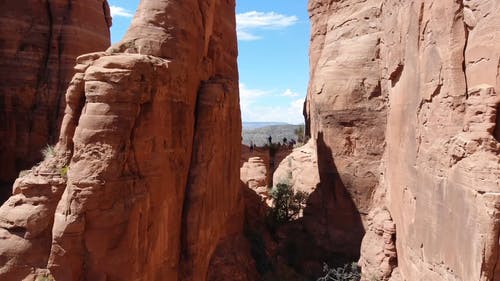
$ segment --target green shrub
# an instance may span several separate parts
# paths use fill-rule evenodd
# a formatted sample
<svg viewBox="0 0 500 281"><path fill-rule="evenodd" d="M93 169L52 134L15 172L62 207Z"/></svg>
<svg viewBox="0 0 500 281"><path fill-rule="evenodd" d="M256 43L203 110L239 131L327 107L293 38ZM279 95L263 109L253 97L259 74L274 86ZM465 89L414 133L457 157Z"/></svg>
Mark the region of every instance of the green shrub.
<svg viewBox="0 0 500 281"><path fill-rule="evenodd" d="M36 281L54 281L55 279L49 274L50 275L41 276L37 277Z"/></svg>
<svg viewBox="0 0 500 281"><path fill-rule="evenodd" d="M305 206L308 197L307 193L299 191L295 193L294 192L291 185L287 183L279 183L271 190L270 194L273 201L272 207L270 211L270 220L273 225L280 225L285 223L298 216Z"/></svg>
<svg viewBox="0 0 500 281"><path fill-rule="evenodd" d="M361 274L359 266L354 262L350 264L346 264L342 267L335 268L331 268L325 263L323 269L325 276L319 278L317 281L359 281L361 278Z"/></svg>
<svg viewBox="0 0 500 281"><path fill-rule="evenodd" d="M66 178L69 170L69 166L64 166L60 169L60 173L61 177Z"/></svg>

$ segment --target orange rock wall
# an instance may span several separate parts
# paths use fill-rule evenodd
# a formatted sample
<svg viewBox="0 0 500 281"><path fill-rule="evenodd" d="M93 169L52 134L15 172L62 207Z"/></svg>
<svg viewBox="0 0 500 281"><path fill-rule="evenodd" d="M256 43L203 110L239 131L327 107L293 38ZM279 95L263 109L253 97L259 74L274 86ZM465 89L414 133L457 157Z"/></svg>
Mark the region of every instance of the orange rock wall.
<svg viewBox="0 0 500 281"><path fill-rule="evenodd" d="M398 269L392 280L500 280L497 265L499 261L500 149L499 139L500 35L500 3L496 1L434 1L430 0L384 1L312 1L308 4L312 22L311 61L311 78L305 110L309 131L316 142L320 175L320 187L325 184L332 193L345 191L346 196L333 196L327 200L332 208L331 212L345 215L328 215L326 219L338 241L347 241L351 247L360 241L360 228L345 223L350 216L359 216L367 233L363 245L361 262L366 279L377 277L386 280L395 265ZM397 263L389 261L395 257L392 247L396 239ZM352 200L350 208L344 207ZM394 222L396 233L392 236Z"/></svg>
<svg viewBox="0 0 500 281"><path fill-rule="evenodd" d="M399 271L405 280L500 280L498 270L500 183L500 147L498 135L498 107L500 103L499 63L500 53L500 3L496 1L386 1L382 11L384 32L381 56L384 72L382 87L389 98L384 175L387 188L388 207L396 224Z"/></svg>
<svg viewBox="0 0 500 281"><path fill-rule="evenodd" d="M73 68L76 57L84 53L102 50L108 47L110 43L109 29L111 22L107 0L69 1L45 1L22 0L20 1L2 1L0 12L0 91L0 161L2 165L0 171L0 201L4 201L10 194L12 184L20 171L29 168L42 158L40 150L48 144L52 144L56 142L64 109L64 94L74 72Z"/></svg>
<svg viewBox="0 0 500 281"><path fill-rule="evenodd" d="M379 168L384 148L387 104L380 87L380 43L382 34L380 24L380 1L309 1L309 11L312 24L310 52L310 83L305 107L306 125L317 149L320 182L310 198L316 204L309 204L304 213L304 219L308 225L308 230L331 254L346 255L355 258L359 255L359 249L364 232L366 217L370 209L373 194L379 185Z"/></svg>
<svg viewBox="0 0 500 281"><path fill-rule="evenodd" d="M52 229L51 236L35 241L28 235L15 236L14 230L29 232L37 224L28 224L22 219L8 221L3 229L5 238L0 242L0 278L7 276L22 279L28 273L18 268L39 268L31 276L49 273L58 280L205 280L209 274L211 280L217 280L217 272L209 271L209 264L220 262L220 252L239 251L235 244L245 249L245 245L229 238L241 234L244 220L239 178L241 124L239 107L236 34L234 1L218 0L190 1L142 0L129 30L122 41L104 52L85 55L78 59L75 75L66 94L67 105L55 154L55 165L44 163L38 168L52 169L52 173L42 173L35 168L26 176L24 182L38 178L65 179L64 193L52 193L58 202L56 210L46 202L49 220L43 222ZM20 217L34 212L41 204L30 199L25 187L17 197L12 197L0 209L13 214L21 208ZM49 246L44 254L48 256L44 264L38 260L36 264L16 254L26 254L40 243L48 242ZM13 239L25 241L26 249L14 248ZM233 255L244 260L244 252ZM67 167L65 176L58 171Z"/></svg>

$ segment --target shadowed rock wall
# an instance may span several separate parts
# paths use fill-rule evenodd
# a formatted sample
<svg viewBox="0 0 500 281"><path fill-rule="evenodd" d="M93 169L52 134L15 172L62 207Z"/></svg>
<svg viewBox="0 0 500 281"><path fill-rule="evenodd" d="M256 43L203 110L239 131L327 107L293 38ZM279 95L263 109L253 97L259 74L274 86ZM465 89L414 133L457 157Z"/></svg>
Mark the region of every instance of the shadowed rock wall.
<svg viewBox="0 0 500 281"><path fill-rule="evenodd" d="M56 143L60 125L64 112L64 94L74 72L73 68L77 55L102 50L108 47L110 43L109 29L111 22L107 0L74 1L50 0L38 1L29 0L13 1L0 1L0 74L2 78L0 82L0 159L2 165L0 172L0 203L11 195L11 186L20 170L27 169L41 160L40 150L47 145Z"/></svg>
<svg viewBox="0 0 500 281"><path fill-rule="evenodd" d="M374 192L379 186L379 168L384 148L387 105L385 96L381 94L380 81L380 72L381 6L380 1L309 1L309 11L312 24L310 54L310 82L305 108L306 123L318 154L318 165L320 180L317 185L317 189L310 199L316 204L309 204L304 213L304 223L308 224L309 232L331 252L356 258L359 254L359 249L364 232L364 228Z"/></svg>

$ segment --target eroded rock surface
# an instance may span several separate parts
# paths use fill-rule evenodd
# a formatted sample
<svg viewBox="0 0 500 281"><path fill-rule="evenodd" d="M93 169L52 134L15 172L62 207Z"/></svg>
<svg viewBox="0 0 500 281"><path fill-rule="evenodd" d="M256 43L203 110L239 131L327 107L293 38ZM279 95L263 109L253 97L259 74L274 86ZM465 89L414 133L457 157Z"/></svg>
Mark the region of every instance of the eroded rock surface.
<svg viewBox="0 0 500 281"><path fill-rule="evenodd" d="M310 82L305 108L306 126L315 144L318 157L319 182L316 191L311 195L310 199L321 203L308 206L305 211L310 210L317 215L314 221L322 223L311 226L316 234L313 239L320 241L328 252L357 258L364 230L373 195L379 184L380 165L384 148L387 104L380 87L380 43L382 34L381 25L381 2L373 0L363 1L317 1L309 1L309 12L312 24L310 54Z"/></svg>
<svg viewBox="0 0 500 281"><path fill-rule="evenodd" d="M19 237L26 246L22 253L41 248L44 256L34 261L9 254L15 247L11 237L2 241L0 278L15 276L19 281L30 275L50 274L57 280L206 280L210 263L217 264L220 260L215 253L235 251L234 256L241 259L246 257L229 237L236 237L242 233L244 217L239 177L241 123L238 102L238 84L236 36L234 1L215 0L182 2L143 0L124 40L105 52L85 55L78 58L77 71L66 93L67 104L55 153L59 169L66 171L60 192L53 192L50 202L57 201L57 209L47 207L44 224L53 231L41 241L30 241L31 236ZM6 231L22 229L22 216L16 220L10 220ZM6 212L15 213L25 205L5 204ZM31 203L24 212L31 213L39 207ZM217 280L217 271L211 270L209 280ZM19 271L22 267L30 268L31 272ZM246 268L254 266L248 261Z"/></svg>
<svg viewBox="0 0 500 281"><path fill-rule="evenodd" d="M496 1L457 1L453 2L428 0L342 1L318 1L310 1L309 10L312 22L311 60L311 78L305 111L308 128L317 145L320 184L333 192L341 190L345 196L335 196L325 199L336 203L328 220L335 232L335 240L349 242L349 249L356 246L364 230L368 231L363 242L361 263L366 281L372 272L387 280L395 263L389 262L396 254L398 267L390 280L499 280L499 215L500 195L499 92L500 33L498 29L500 18L500 3ZM380 234L376 210L383 210L396 226L396 253L384 253L386 242ZM359 216L362 227L347 224L355 215ZM339 220L335 219L334 213L346 214Z"/></svg>
<svg viewBox="0 0 500 281"><path fill-rule="evenodd" d="M316 149L314 141L310 141L302 146L293 149L292 153L282 160L273 174L273 181L275 184L280 183L285 183L291 185L294 191L299 191L311 194L316 188L319 181L318 167Z"/></svg>
<svg viewBox="0 0 500 281"><path fill-rule="evenodd" d="M384 281L391 277L393 270L397 265L397 257L395 241L396 239L396 230L395 225L389 213L386 209L376 208L369 214L368 219L369 223L367 228L367 232L363 239L361 247L361 257L359 264L363 269L363 276L365 280L377 280Z"/></svg>
<svg viewBox="0 0 500 281"><path fill-rule="evenodd" d="M240 168L240 178L243 184L250 189L256 192L264 201L269 200L269 190L271 187L272 171L270 170L269 155L268 150L262 150L257 148L250 151L247 146L242 145L242 154Z"/></svg>
<svg viewBox="0 0 500 281"><path fill-rule="evenodd" d="M3 163L0 172L0 203L11 195L11 186L21 170L28 169L41 160L40 150L47 145L56 143L62 118L64 114L64 93L74 73L73 67L77 56L90 52L102 50L108 47L110 43L109 29L111 21L107 0L69 1L58 0L54 1L45 0L41 1L24 0L20 1L2 1L0 12L0 91L0 162Z"/></svg>
<svg viewBox="0 0 500 281"><path fill-rule="evenodd" d="M499 102L499 74L498 63L500 56L500 32L497 27L500 20L500 3L496 1L458 1L451 3L439 1L386 1L383 11L383 25L385 30L381 50L384 73L382 87L389 97L390 108L387 119L387 141L384 170L389 210L396 225L398 262L401 275L404 280L499 280L498 269L498 250L500 190L500 145L494 133L498 127L497 110Z"/></svg>

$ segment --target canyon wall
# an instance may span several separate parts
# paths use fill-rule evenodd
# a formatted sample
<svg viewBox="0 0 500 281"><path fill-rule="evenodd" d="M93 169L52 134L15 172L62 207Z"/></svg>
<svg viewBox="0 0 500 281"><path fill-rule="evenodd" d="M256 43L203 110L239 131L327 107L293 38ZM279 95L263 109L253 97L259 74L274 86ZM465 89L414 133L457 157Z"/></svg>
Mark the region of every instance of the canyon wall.
<svg viewBox="0 0 500 281"><path fill-rule="evenodd" d="M86 53L102 50L108 47L110 43L109 29L111 21L107 0L71 1L45 1L22 0L20 1L2 1L0 13L0 74L2 78L0 82L0 160L2 164L0 171L0 202L4 201L11 193L11 187L20 170L27 169L42 159L40 150L47 145L56 143L64 108L64 93L74 73L73 67L77 56Z"/></svg>
<svg viewBox="0 0 500 281"><path fill-rule="evenodd" d="M327 249L330 255L342 255L356 258L359 254L359 250L372 200L373 194L379 186L379 168L383 154L387 109L386 96L381 93L380 82L380 43L382 34L380 12L380 1L370 0L366 1L309 1L309 11L312 24L310 54L310 70L311 76L305 109L307 130L314 141L318 156L319 181L315 190L310 196L310 200L318 203L308 205L303 215L308 230L318 243Z"/></svg>
<svg viewBox="0 0 500 281"><path fill-rule="evenodd" d="M387 189L388 206L396 226L397 247L399 270L405 280L500 280L498 263L500 220L500 156L498 107L500 103L500 44L500 1L387 1L382 8L384 33L381 55L383 70L383 91L389 96L389 109L387 119L386 149L384 160L384 179Z"/></svg>
<svg viewBox="0 0 500 281"><path fill-rule="evenodd" d="M313 27L310 52L311 78L305 109L307 128L317 147L320 181L317 187L326 198L325 222L332 230L323 234L353 249L358 246L364 231L368 231L363 242L360 261L365 279L376 278L387 280L397 265L393 280L499 280L500 184L500 120L499 116L500 92L500 1L439 1L435 0L335 1L312 0L308 6ZM351 225L356 216L362 225ZM306 218L307 210L322 207L308 206L304 212ZM332 248L347 252L334 244Z"/></svg>
<svg viewBox="0 0 500 281"><path fill-rule="evenodd" d="M21 280L27 276L52 276L57 280L220 280L220 263L240 269L233 280L252 280L252 263L239 262L246 259L245 242L241 237L244 218L239 178L241 124L239 107L235 10L235 1L225 0L185 1L143 0L124 39L104 52L80 56L77 61L76 72L66 93L66 107L58 142L52 155L17 180L14 187L14 194L0 209L0 237L0 279Z"/></svg>

